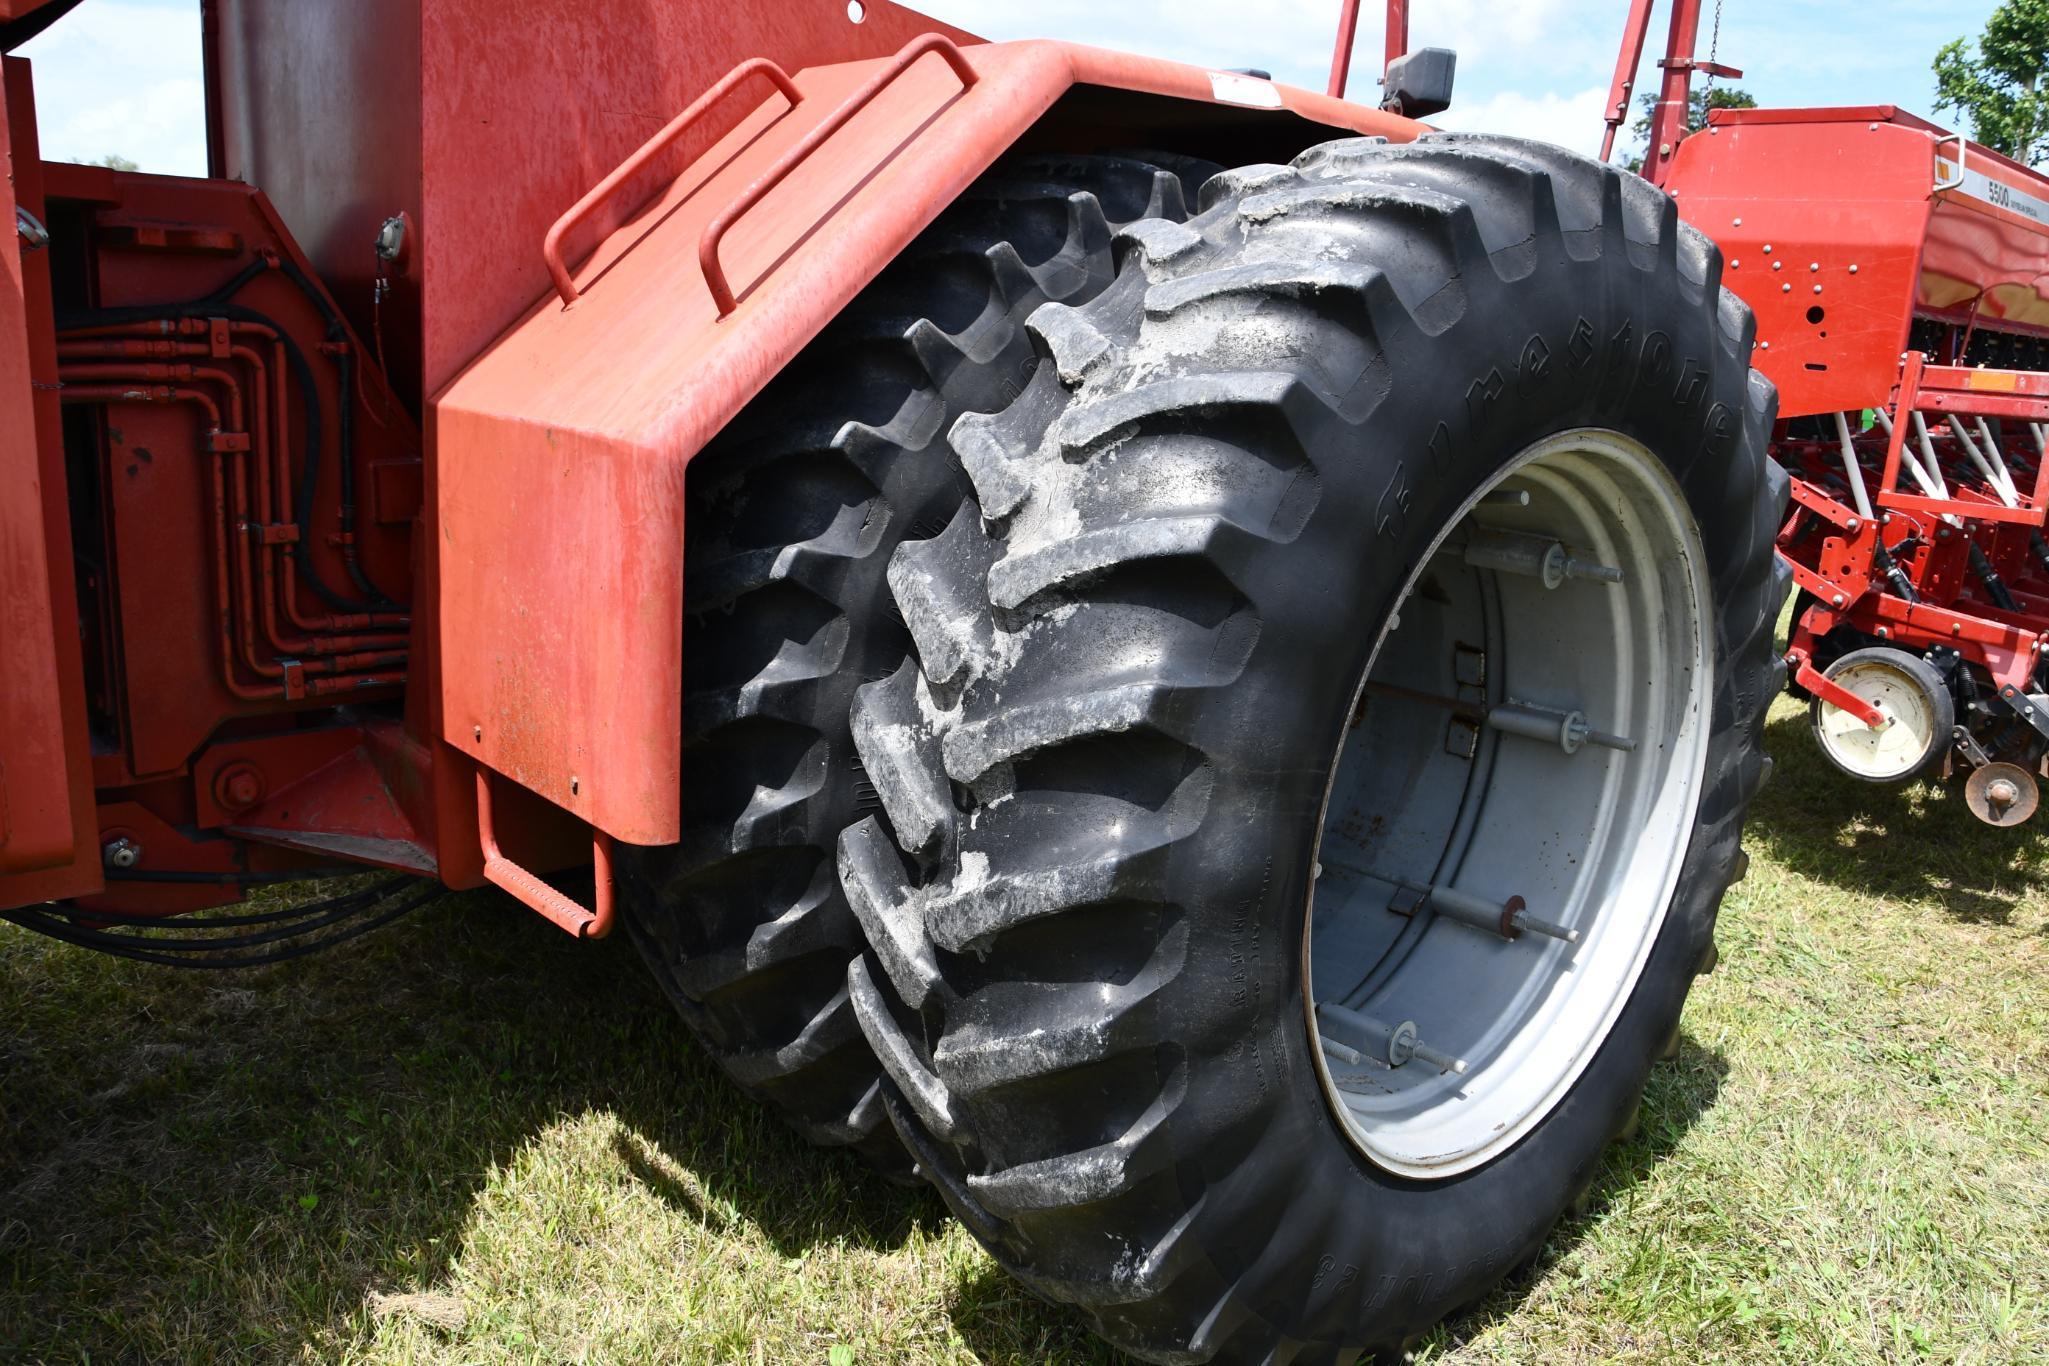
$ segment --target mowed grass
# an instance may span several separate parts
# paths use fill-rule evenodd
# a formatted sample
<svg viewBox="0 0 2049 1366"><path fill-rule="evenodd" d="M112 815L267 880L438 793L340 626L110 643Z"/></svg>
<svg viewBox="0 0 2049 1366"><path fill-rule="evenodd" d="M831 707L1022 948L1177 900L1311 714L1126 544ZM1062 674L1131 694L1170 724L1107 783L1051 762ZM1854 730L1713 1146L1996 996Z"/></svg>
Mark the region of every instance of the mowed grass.
<svg viewBox="0 0 2049 1366"><path fill-rule="evenodd" d="M885 1184L846 1159L808 1149L737 1094L695 1048L621 941L582 947L501 898L465 894L326 956L247 974L178 973L105 959L0 926L0 1358L40 1360L444 1362L1012 1362L1113 1360L1070 1312L1038 1303L1009 1283L930 1195ZM1954 792L1852 786L1813 753L1800 706L1782 698L1769 733L1779 771L1753 814L1750 873L1723 908L1720 968L1695 990L1676 1060L1656 1068L1635 1138L1612 1147L1588 1208L1562 1224L1537 1265L1421 1347L1424 1360L2014 1360L2049 1356L2049 824L2003 833L1977 825Z"/></svg>

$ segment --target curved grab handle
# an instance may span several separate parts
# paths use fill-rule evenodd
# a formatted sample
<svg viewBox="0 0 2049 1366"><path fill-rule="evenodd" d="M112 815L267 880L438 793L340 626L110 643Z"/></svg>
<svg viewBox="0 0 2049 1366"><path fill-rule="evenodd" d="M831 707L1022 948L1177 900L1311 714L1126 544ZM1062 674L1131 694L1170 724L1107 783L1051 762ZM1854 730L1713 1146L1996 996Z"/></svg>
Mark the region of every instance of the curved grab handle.
<svg viewBox="0 0 2049 1366"><path fill-rule="evenodd" d="M699 244L700 264L720 317L730 314L738 304L718 260L718 249L725 232L822 144L923 55L936 52L948 63L966 91L980 78L956 44L942 33L928 33L909 42L884 69L847 99L704 227Z"/></svg>
<svg viewBox="0 0 2049 1366"><path fill-rule="evenodd" d="M1930 193L1939 194L1961 186L1965 181L1966 155L1966 141L1962 133L1939 134L1934 140L1933 148L1937 166L1937 178ZM1940 172L1941 152L1944 143L1952 140L1956 143L1955 173L1954 178L1945 180Z"/></svg>
<svg viewBox="0 0 2049 1366"><path fill-rule="evenodd" d="M553 224L544 238L543 258L564 305L572 304L581 295L561 256L562 239L624 184L750 76L760 75L768 79L794 108L803 98L791 77L778 64L767 58L752 58L738 65L606 176Z"/></svg>

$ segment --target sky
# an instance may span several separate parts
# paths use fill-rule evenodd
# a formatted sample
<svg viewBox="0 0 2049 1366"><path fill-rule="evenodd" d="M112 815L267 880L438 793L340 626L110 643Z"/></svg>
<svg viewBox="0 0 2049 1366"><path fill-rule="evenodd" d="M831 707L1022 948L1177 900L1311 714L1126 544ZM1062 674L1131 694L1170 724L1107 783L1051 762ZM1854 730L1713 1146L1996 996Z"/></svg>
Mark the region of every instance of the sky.
<svg viewBox="0 0 2049 1366"><path fill-rule="evenodd" d="M197 0L85 0L78 9L17 52L33 60L45 157L91 161L118 154L153 172L205 174ZM1411 45L1452 47L1459 53L1455 107L1431 120L1439 126L1541 137L1590 153L1598 150L1602 110L1628 0L1411 0ZM1766 105L1893 103L1933 117L1932 56L1943 43L1979 33L1996 0L1857 0L1724 0L1718 59L1745 71L1741 85ZM930 0L924 11L992 39L1054 37L1222 68L1258 67L1281 81L1323 89L1340 0ZM1363 0L1352 95L1370 99L1381 45L1381 5ZM1667 24L1663 0L1654 13L1639 89L1649 88ZM1702 23L1701 55L1705 56L1714 21L1711 8ZM836 5L840 0L785 0Z"/></svg>

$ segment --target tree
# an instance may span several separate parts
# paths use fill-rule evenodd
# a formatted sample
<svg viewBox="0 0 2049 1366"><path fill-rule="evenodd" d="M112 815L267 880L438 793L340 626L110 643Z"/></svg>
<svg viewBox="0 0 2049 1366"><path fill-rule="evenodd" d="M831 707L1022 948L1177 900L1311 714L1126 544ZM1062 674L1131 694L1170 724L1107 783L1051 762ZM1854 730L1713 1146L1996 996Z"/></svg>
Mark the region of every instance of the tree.
<svg viewBox="0 0 2049 1366"><path fill-rule="evenodd" d="M2049 0L2005 0L1991 15L1972 55L1962 37L1941 48L1932 64L1938 81L1937 110L1954 110L1970 118L1976 140L2024 164L2034 164L2049 155L2049 89L2043 75L2049 68Z"/></svg>
<svg viewBox="0 0 2049 1366"><path fill-rule="evenodd" d="M138 163L118 154L108 154L95 163L121 172L133 172L139 169Z"/></svg>
<svg viewBox="0 0 2049 1366"><path fill-rule="evenodd" d="M1710 110L1718 109L1748 109L1758 107L1755 98L1742 89L1730 87L1691 90L1685 129L1682 134L1698 131L1706 127ZM1653 115L1661 93L1653 89L1637 97L1638 117L1631 127L1632 135L1640 145L1629 157L1627 169L1640 174L1649 149L1649 140Z"/></svg>

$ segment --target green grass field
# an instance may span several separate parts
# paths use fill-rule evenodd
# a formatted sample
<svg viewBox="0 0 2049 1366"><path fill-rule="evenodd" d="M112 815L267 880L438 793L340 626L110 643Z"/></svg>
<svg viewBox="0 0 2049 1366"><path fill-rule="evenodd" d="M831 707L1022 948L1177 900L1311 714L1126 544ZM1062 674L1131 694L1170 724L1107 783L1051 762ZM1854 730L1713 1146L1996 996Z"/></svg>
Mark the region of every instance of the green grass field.
<svg viewBox="0 0 2049 1366"><path fill-rule="evenodd" d="M455 895L334 954L246 974L179 973L101 958L0 925L0 1358L37 1360L445 1362L1023 1362L1112 1360L1069 1314L1012 1287L930 1195L893 1187L796 1140L738 1096L689 1041L622 941L582 947L504 899ZM1977 825L1953 793L1850 786L1813 754L1799 707L1781 699L1769 733L1779 769L1752 816L1750 875L1723 908L1720 968L1693 995L1677 1059L1656 1069L1636 1137L1613 1148L1589 1208L1561 1226L1537 1267L1424 1346L1433 1360L1989 1360L2049 1358L2049 824L2003 833Z"/></svg>

